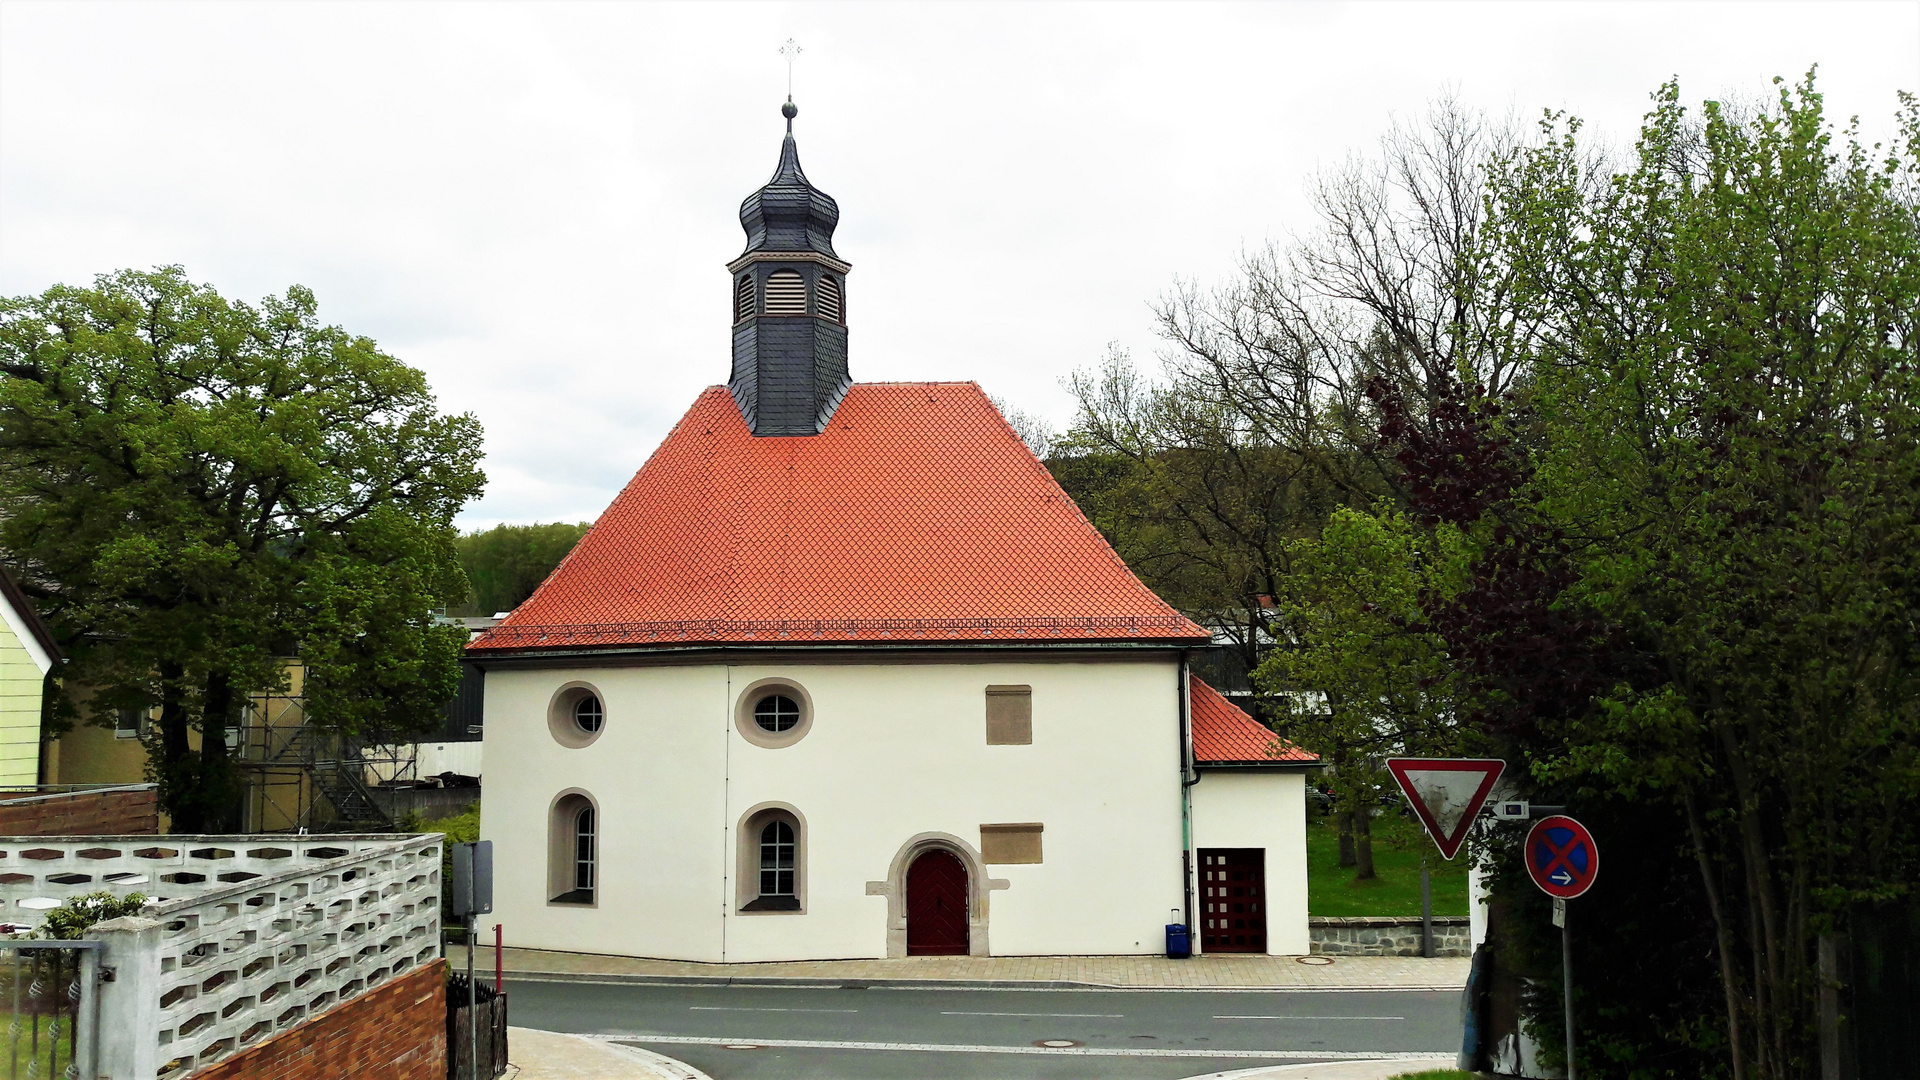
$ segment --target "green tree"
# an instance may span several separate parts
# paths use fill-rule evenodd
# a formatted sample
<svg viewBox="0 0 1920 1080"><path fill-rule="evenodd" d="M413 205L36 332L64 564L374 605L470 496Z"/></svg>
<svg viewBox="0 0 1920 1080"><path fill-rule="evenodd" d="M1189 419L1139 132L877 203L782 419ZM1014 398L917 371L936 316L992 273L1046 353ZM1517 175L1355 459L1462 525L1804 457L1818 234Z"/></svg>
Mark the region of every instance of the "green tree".
<svg viewBox="0 0 1920 1080"><path fill-rule="evenodd" d="M461 535L456 542L456 552L471 586L471 596L460 610L481 616L511 610L526 600L588 531L591 522L518 525L509 523Z"/></svg>
<svg viewBox="0 0 1920 1080"><path fill-rule="evenodd" d="M1289 737L1333 765L1329 778L1342 813L1342 855L1352 836L1357 879L1373 878L1370 818L1377 791L1388 784L1383 763L1388 756L1452 756L1461 742L1454 674L1444 640L1425 625L1424 602L1457 589L1470 549L1460 531L1448 525L1420 531L1404 516L1384 504L1376 514L1345 507L1335 511L1319 536L1292 543L1291 570L1277 599L1278 623L1291 638L1290 647L1274 649L1254 673L1256 684L1283 706L1282 722Z"/></svg>
<svg viewBox="0 0 1920 1080"><path fill-rule="evenodd" d="M1515 352L1531 375L1505 425L1525 463L1512 499L1481 505L1484 547L1454 614L1440 616L1457 663L1472 673L1481 721L1510 734L1536 782L1578 797L1663 806L1690 859L1719 965L1727 1066L1736 1078L1812 1076L1839 1054L1839 1011L1832 991L1837 938L1860 912L1910 897L1920 864L1920 582L1920 109L1906 97L1900 141L1889 149L1836 141L1811 78L1746 115L1710 101L1692 118L1671 83L1657 95L1628 168L1598 177L1579 153L1578 124L1551 116L1541 145L1515 155L1491 177L1489 246L1507 273ZM1541 672L1572 665L1608 676L1541 694ZM1434 444L1423 456L1439 472L1460 455Z"/></svg>
<svg viewBox="0 0 1920 1080"><path fill-rule="evenodd" d="M462 633L433 623L430 611L467 591L454 554L453 515L482 489L480 425L473 417L440 415L423 376L362 338L319 322L313 294L297 286L256 306L228 301L175 268L101 276L91 287L55 286L42 295L0 300L0 547L37 598L71 658L64 685L94 688L99 706L160 709L148 746L151 770L178 831L232 828L238 785L226 738L249 695L284 684L282 657L296 651L307 664L305 691L311 722L339 732L425 730L456 688Z"/></svg>

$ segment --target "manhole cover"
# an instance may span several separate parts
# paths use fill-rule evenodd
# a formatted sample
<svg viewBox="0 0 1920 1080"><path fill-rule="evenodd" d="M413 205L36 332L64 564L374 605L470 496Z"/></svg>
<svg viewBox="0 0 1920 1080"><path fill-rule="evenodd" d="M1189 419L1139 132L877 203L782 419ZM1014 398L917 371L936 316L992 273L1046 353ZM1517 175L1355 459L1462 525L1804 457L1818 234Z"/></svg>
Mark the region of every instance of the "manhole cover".
<svg viewBox="0 0 1920 1080"><path fill-rule="evenodd" d="M1084 1042L1067 1039L1049 1039L1035 1041L1033 1045L1046 1048L1070 1048L1084 1046Z"/></svg>
<svg viewBox="0 0 1920 1080"><path fill-rule="evenodd" d="M1334 960L1330 957L1315 955L1304 956L1296 957L1296 962L1311 966L1324 966L1333 964Z"/></svg>

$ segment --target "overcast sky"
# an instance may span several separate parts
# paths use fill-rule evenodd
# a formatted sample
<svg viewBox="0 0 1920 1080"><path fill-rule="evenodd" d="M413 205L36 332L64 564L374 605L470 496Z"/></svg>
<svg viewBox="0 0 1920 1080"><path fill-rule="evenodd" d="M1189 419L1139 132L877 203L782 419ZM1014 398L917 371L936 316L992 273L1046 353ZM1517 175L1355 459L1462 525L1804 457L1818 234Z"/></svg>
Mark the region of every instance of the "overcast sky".
<svg viewBox="0 0 1920 1080"><path fill-rule="evenodd" d="M1920 90L1920 3L1543 3L746 5L0 3L0 292L16 296L119 268L175 263L229 297L253 299L300 282L317 291L324 315L426 371L444 407L476 413L487 427L489 488L462 524L594 518L705 386L725 381L729 362L728 260L744 246L736 208L777 163L786 75L780 43L799 39L797 135L807 175L842 206L836 249L855 266L846 286L855 380L968 380L1063 427L1073 411L1060 378L1099 359L1110 340L1152 357L1150 305L1177 277L1219 281L1242 251L1308 228L1306 184L1445 92L1499 115L1566 108L1614 143L1629 141L1659 81L1677 74L1685 97L1759 96L1818 62L1830 112L1888 134L1898 89Z"/></svg>

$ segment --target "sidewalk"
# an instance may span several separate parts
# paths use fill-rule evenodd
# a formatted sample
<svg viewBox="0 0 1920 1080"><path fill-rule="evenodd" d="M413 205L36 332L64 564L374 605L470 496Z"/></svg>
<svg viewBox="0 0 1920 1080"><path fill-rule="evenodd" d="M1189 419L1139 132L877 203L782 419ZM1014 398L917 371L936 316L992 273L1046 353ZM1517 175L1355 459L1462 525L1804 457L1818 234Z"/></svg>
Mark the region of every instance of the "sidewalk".
<svg viewBox="0 0 1920 1080"><path fill-rule="evenodd" d="M1460 990L1471 963L1467 958L1352 957L1294 957L1255 955L1211 955L1176 961L1157 956L913 957L885 960L844 960L719 964L510 948L503 950L506 977L562 981L604 981L704 985L793 985L958 986L1045 989L1108 988L1145 989ZM493 972L493 949L482 946L475 955L475 972ZM449 944L446 958L455 970L465 970L465 949Z"/></svg>
<svg viewBox="0 0 1920 1080"><path fill-rule="evenodd" d="M575 1035L512 1027L508 1037L510 1068L503 1080L711 1080L705 1074L677 1061L639 1049Z"/></svg>

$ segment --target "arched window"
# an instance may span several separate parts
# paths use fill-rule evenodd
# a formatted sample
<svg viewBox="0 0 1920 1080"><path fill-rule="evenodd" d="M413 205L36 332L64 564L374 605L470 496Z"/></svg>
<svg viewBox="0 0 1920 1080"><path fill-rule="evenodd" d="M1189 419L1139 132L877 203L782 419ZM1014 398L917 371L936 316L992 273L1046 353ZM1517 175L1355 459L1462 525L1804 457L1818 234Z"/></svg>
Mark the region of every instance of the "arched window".
<svg viewBox="0 0 1920 1080"><path fill-rule="evenodd" d="M760 846L759 893L762 898L781 898L792 899L795 895L795 876L796 846L794 829L788 821L776 818L766 824L761 831Z"/></svg>
<svg viewBox="0 0 1920 1080"><path fill-rule="evenodd" d="M754 315L754 285L752 275L748 273L743 275L737 282L735 302L735 322L742 322Z"/></svg>
<svg viewBox="0 0 1920 1080"><path fill-rule="evenodd" d="M798 702L783 694L774 693L761 698L754 706L755 723L764 731L777 734L787 732L796 726L801 718L801 710Z"/></svg>
<svg viewBox="0 0 1920 1080"><path fill-rule="evenodd" d="M806 284L798 272L790 270L778 270L769 275L766 285L765 314L780 316L807 315Z"/></svg>
<svg viewBox="0 0 1920 1080"><path fill-rule="evenodd" d="M554 801L550 821L549 852L549 896L552 904L594 905L597 887L597 863L598 847L597 808L586 795L571 791Z"/></svg>
<svg viewBox="0 0 1920 1080"><path fill-rule="evenodd" d="M755 809L743 817L739 834L740 877L739 910L746 913L795 912L803 910L805 889L805 826L797 811L782 804L771 804Z"/></svg>
<svg viewBox="0 0 1920 1080"><path fill-rule="evenodd" d="M835 278L822 274L817 285L817 300L818 314L822 317L838 322L843 321L843 307L841 290Z"/></svg>

